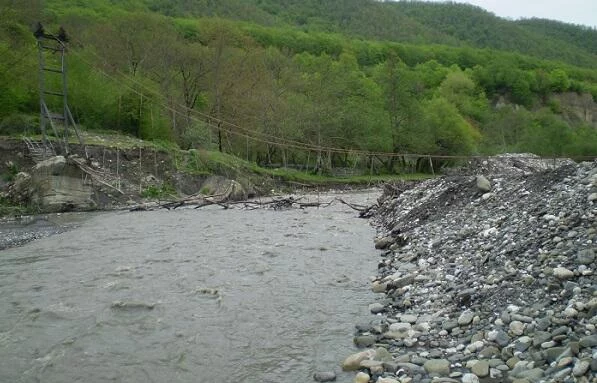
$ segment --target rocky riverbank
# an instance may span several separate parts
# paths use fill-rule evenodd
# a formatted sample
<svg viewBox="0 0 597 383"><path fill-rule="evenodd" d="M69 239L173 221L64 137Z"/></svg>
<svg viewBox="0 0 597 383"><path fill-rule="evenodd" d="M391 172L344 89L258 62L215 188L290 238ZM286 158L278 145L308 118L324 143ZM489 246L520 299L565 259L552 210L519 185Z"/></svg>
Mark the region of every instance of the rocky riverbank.
<svg viewBox="0 0 597 383"><path fill-rule="evenodd" d="M0 218L0 251L13 247L21 246L31 241L57 234L70 230L78 225L89 217L89 213L60 213L56 214L34 215L28 216L8 217Z"/></svg>
<svg viewBox="0 0 597 383"><path fill-rule="evenodd" d="M418 183L388 186L376 209L375 221L380 232L375 246L382 251L377 275L371 287L381 297L369 307L376 318L370 323L358 324L355 344L366 349L349 357L342 363L345 370L360 370L356 382L400 383L415 382L517 382L597 382L597 250L597 163L564 162L549 164L527 156L501 156L471 165L463 172Z"/></svg>

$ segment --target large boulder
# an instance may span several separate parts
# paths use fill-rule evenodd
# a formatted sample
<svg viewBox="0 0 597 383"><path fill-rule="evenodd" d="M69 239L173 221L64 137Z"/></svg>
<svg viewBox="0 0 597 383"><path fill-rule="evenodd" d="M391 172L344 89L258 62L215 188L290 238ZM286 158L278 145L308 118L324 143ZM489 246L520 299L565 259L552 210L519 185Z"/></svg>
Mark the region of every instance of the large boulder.
<svg viewBox="0 0 597 383"><path fill-rule="evenodd" d="M476 178L476 185L478 189L482 192L486 193L491 191L492 187L490 182L485 176L481 175L477 175Z"/></svg>
<svg viewBox="0 0 597 383"><path fill-rule="evenodd" d="M44 211L49 212L55 212L77 210L90 210L95 208L93 184L86 182L86 177L79 167L75 164L70 162L63 156L54 156L35 165L32 170L31 201L38 206Z"/></svg>
<svg viewBox="0 0 597 383"><path fill-rule="evenodd" d="M207 196L211 196L216 200L221 202L226 201L235 201L247 199L247 193L244 187L239 182L219 176L211 176L202 184L200 192Z"/></svg>

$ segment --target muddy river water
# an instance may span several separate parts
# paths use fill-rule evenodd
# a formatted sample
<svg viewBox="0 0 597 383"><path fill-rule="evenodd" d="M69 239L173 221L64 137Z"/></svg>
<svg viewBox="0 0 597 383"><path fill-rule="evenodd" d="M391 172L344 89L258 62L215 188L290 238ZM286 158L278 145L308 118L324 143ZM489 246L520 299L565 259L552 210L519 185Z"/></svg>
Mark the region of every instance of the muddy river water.
<svg viewBox="0 0 597 383"><path fill-rule="evenodd" d="M91 215L72 230L0 252L0 382L311 382L314 371L331 370L338 372L338 382L351 382L355 374L340 373L339 362L355 351L352 340L355 324L372 320L367 307L375 298L368 288L368 277L375 274L377 252L373 248L374 229L352 209L340 203L326 208L293 209L280 211L208 208L142 212L112 212ZM372 203L377 197L377 191L343 194L343 199L358 203ZM333 195L318 197L328 201Z"/></svg>

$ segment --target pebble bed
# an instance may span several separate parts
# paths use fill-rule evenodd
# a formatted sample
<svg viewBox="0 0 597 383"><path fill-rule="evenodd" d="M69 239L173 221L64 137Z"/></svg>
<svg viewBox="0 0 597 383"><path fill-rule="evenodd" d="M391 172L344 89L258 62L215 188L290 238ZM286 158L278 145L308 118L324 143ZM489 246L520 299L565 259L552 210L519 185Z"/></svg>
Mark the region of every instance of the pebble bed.
<svg viewBox="0 0 597 383"><path fill-rule="evenodd" d="M521 383L544 382L597 383L597 162L574 163L567 160L549 164L529 155L504 155L472 163L460 172L414 184L388 185L375 210L374 221L380 232L375 244L381 253L377 276L372 279L372 289L380 298L368 307L375 316L371 322L357 325L354 343L363 350L346 358L342 364L343 369L356 371L355 382L399 383L420 382L508 382ZM316 376L315 380L324 381L332 376Z"/></svg>

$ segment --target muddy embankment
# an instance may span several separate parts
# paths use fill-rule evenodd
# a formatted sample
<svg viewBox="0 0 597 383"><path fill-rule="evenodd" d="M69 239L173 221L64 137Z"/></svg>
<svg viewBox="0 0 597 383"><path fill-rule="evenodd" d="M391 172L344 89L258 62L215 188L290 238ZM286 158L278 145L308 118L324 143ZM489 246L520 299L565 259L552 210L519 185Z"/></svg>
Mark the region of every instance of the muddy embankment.
<svg viewBox="0 0 597 383"><path fill-rule="evenodd" d="M231 199L240 199L270 191L273 184L272 180L232 168L222 168L222 172L197 171L197 164L189 162L197 161L197 156L185 156L149 148L137 148L121 149L103 146L85 146L71 145L71 155L65 158L60 156L41 161L35 161L24 142L17 140L0 140L0 175L4 175L0 183L0 191L5 202L30 206L32 211L43 213L52 212L105 210L125 207L141 203L150 198L166 200L196 194L201 191Z"/></svg>
<svg viewBox="0 0 597 383"><path fill-rule="evenodd" d="M267 192L276 186L273 180L244 172L240 169L222 167L220 174L211 174L197 171L197 156L184 155L147 148L122 149L105 146L87 146L71 145L71 155L51 157L43 161L33 156L24 141L13 139L0 139L0 250L23 244L32 240L68 230L81 219L76 212L130 208L174 200L190 195L203 194L213 195L222 200L238 200Z"/></svg>
<svg viewBox="0 0 597 383"><path fill-rule="evenodd" d="M407 382L586 382L597 382L597 162L579 164L563 161L554 166L536 159L517 156L503 156L472 164L463 175L456 174L413 184L388 186L377 207L375 219L380 234L375 245L381 251L377 276L372 283L372 289L380 298L369 306L376 318L369 323L358 324L355 344L366 349L345 359L344 369L360 371L355 381L384 383Z"/></svg>

